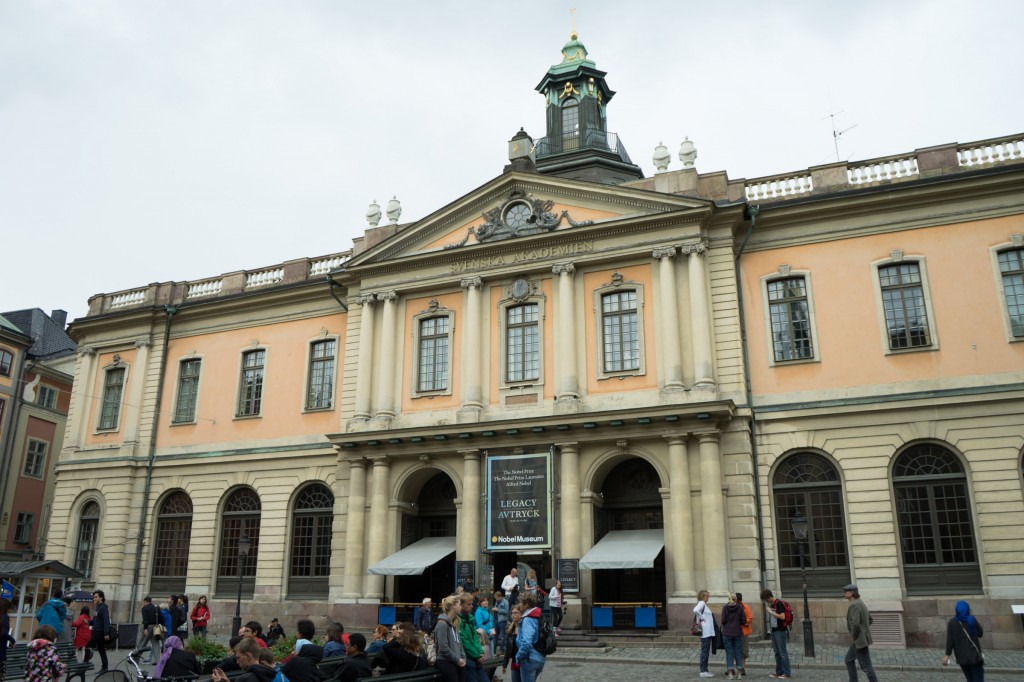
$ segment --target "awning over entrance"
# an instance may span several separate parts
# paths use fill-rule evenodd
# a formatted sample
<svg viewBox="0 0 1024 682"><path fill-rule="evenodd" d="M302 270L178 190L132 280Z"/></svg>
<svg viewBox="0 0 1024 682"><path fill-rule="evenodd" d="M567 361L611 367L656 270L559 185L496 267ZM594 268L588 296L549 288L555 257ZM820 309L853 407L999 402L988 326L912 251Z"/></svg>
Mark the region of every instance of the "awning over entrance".
<svg viewBox="0 0 1024 682"><path fill-rule="evenodd" d="M579 565L581 569L608 569L653 568L655 559L664 546L664 532L661 528L651 530L623 531L610 531L581 559Z"/></svg>
<svg viewBox="0 0 1024 682"><path fill-rule="evenodd" d="M422 575L427 568L446 556L456 551L456 537L437 537L422 539L394 553L368 569L369 573L379 575Z"/></svg>

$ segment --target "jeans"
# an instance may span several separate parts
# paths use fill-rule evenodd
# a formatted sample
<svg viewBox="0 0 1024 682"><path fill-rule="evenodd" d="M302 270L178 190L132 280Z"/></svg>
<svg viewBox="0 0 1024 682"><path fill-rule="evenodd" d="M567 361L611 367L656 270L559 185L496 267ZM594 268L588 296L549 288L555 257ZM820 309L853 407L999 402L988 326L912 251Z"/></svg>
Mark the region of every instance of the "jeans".
<svg viewBox="0 0 1024 682"><path fill-rule="evenodd" d="M723 640L725 651L725 656L726 668L729 670L739 669L742 665L742 658L741 654L742 648L742 636L729 636L725 635Z"/></svg>
<svg viewBox="0 0 1024 682"><path fill-rule="evenodd" d="M206 640L207 636L207 626L193 626L193 636L200 637Z"/></svg>
<svg viewBox="0 0 1024 682"><path fill-rule="evenodd" d="M974 664L960 665L967 681L968 682L984 682L984 665L979 663L980 664Z"/></svg>
<svg viewBox="0 0 1024 682"><path fill-rule="evenodd" d="M504 641L506 634L507 621L499 621L496 623L495 634L492 638L492 654L495 656L500 648L504 652Z"/></svg>
<svg viewBox="0 0 1024 682"><path fill-rule="evenodd" d="M851 644L845 657L845 662L849 677L850 682L858 682L857 667L858 663L864 672L869 682L878 682L878 679L873 669L868 646L858 650L855 645Z"/></svg>
<svg viewBox="0 0 1024 682"><path fill-rule="evenodd" d="M476 660L470 659L467 657L465 668L465 678L466 682L489 682L489 679L485 670Z"/></svg>
<svg viewBox="0 0 1024 682"><path fill-rule="evenodd" d="M551 607L552 621L552 626L556 628L560 627L560 624L563 618L563 611L562 607Z"/></svg>
<svg viewBox="0 0 1024 682"><path fill-rule="evenodd" d="M772 645L775 655L776 669L775 674L780 675L791 676L791 671L790 660L788 654L788 631L783 629L776 629L771 632Z"/></svg>
<svg viewBox="0 0 1024 682"><path fill-rule="evenodd" d="M700 669L699 667L700 672L708 672L708 664L711 648L712 641L715 637L703 637L701 640L700 656L699 663Z"/></svg>
<svg viewBox="0 0 1024 682"><path fill-rule="evenodd" d="M534 661L530 660L526 660L520 664L520 682L536 682L544 667L544 663Z"/></svg>

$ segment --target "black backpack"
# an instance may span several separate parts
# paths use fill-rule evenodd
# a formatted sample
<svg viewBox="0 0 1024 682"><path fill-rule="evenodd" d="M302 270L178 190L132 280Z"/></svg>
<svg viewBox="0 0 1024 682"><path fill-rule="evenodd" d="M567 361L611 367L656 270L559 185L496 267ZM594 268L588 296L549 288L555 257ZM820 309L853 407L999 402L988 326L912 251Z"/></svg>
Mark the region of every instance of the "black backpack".
<svg viewBox="0 0 1024 682"><path fill-rule="evenodd" d="M538 625L538 633L535 648L538 652L545 656L555 653L557 649L557 643L556 636L550 622L545 620L539 620Z"/></svg>

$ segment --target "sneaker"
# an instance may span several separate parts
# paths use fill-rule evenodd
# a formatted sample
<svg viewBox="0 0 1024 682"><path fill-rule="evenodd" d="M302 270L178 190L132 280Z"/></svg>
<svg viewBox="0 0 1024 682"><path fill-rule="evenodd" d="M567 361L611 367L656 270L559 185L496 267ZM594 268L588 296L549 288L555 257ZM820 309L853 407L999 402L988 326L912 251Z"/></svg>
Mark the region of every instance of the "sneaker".
<svg viewBox="0 0 1024 682"><path fill-rule="evenodd" d="M746 674L745 668L741 668L740 671L740 676L745 678Z"/></svg>
<svg viewBox="0 0 1024 682"><path fill-rule="evenodd" d="M713 677L713 673L709 672L701 672L700 675L701 678L708 678Z"/></svg>

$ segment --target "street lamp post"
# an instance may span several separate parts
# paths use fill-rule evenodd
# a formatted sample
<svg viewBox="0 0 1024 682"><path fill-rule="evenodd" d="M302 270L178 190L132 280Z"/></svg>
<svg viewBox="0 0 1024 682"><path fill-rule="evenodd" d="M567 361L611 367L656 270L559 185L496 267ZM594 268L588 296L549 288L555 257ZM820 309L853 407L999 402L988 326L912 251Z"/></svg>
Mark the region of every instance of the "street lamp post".
<svg viewBox="0 0 1024 682"><path fill-rule="evenodd" d="M243 533L238 540L239 566L238 573L238 587L235 614L232 623L232 629L231 636L236 636L241 626L241 622L240 607L242 595L243 576L245 571L247 558L251 545L250 539L247 534Z"/></svg>
<svg viewBox="0 0 1024 682"><path fill-rule="evenodd" d="M801 512L797 511L795 516L791 520L791 526L799 547L801 573L803 596L803 615L804 655L808 657L815 657L813 630L813 626L809 611L809 607L806 578L805 554L804 545L807 539L808 522Z"/></svg>

